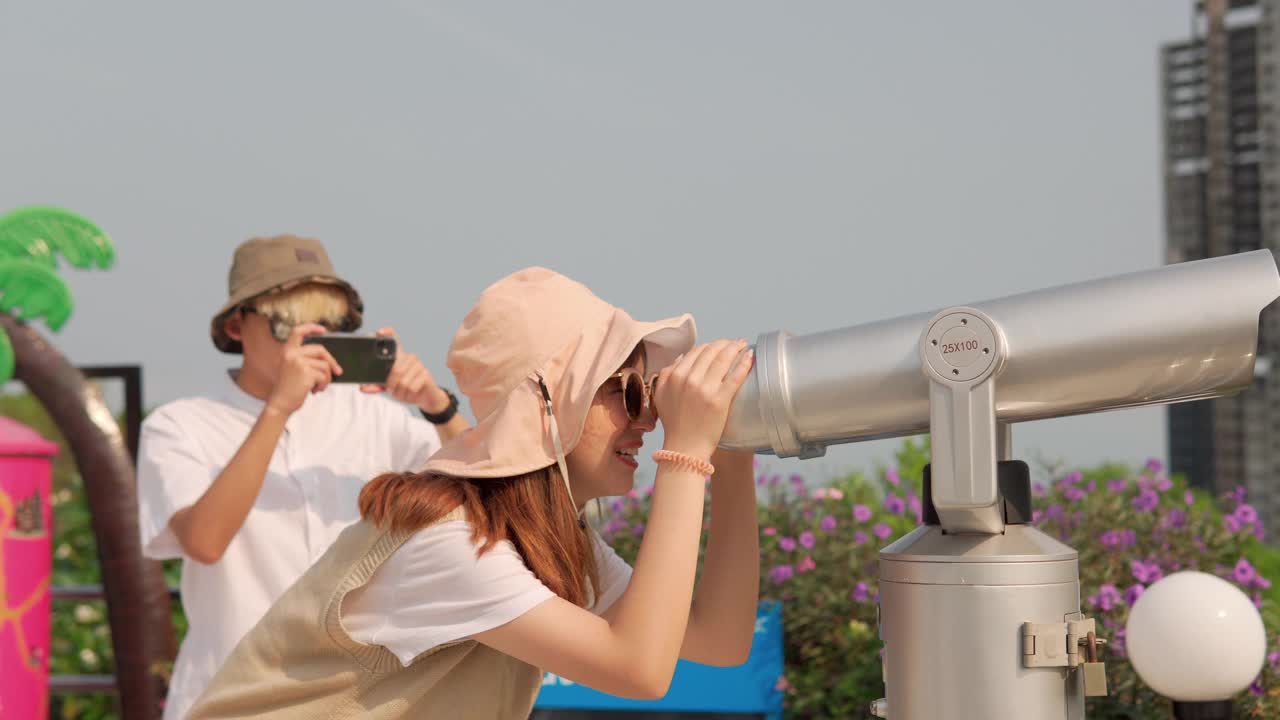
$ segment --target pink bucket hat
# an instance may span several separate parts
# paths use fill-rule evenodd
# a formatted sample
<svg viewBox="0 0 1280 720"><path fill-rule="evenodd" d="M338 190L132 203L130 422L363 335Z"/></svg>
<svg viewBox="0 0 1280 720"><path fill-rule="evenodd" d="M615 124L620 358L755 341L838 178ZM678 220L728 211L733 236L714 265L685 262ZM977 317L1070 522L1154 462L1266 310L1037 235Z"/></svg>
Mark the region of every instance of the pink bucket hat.
<svg viewBox="0 0 1280 720"><path fill-rule="evenodd" d="M424 471L460 477L493 478L520 475L558 463L576 446L597 389L616 371L642 341L646 347L648 373L656 372L693 347L697 336L693 317L687 314L655 322L641 322L597 297L585 286L551 270L534 266L514 273L487 287L465 318L450 347L447 363L476 418L476 425L450 441L427 462Z"/></svg>

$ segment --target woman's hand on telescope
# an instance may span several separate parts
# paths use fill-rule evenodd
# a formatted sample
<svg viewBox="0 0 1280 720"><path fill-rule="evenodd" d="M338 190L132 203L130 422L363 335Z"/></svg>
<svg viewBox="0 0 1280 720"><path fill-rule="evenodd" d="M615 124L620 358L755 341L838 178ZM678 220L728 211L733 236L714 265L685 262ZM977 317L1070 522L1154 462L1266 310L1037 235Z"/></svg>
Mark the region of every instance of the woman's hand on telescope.
<svg viewBox="0 0 1280 720"><path fill-rule="evenodd" d="M664 449L707 460L718 444L725 427L732 402L752 368L753 352L744 341L719 340L697 346L660 372L656 392L656 405L660 408L665 437Z"/></svg>

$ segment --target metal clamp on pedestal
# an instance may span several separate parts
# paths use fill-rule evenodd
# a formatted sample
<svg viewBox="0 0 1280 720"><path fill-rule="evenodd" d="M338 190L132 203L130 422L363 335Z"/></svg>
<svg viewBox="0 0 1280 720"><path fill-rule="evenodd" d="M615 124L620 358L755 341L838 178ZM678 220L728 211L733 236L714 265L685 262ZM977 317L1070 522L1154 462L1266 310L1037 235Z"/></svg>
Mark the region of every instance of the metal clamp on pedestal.
<svg viewBox="0 0 1280 720"><path fill-rule="evenodd" d="M1104 663L1099 660L1098 652L1100 646L1105 646L1106 640L1097 637L1095 620L1091 618L1079 618L1051 624L1024 623L1022 627L1023 657L1023 667L1030 668L1066 667L1070 670L1082 668L1085 696L1104 696L1108 694Z"/></svg>
<svg viewBox="0 0 1280 720"><path fill-rule="evenodd" d="M997 447L999 439L996 420L995 379L1003 368L1007 345L998 325L982 312L968 306L943 310L930 321L919 342L923 371L929 380L930 432L932 447L932 497L943 529L950 533L999 534L1005 526L997 485Z"/></svg>

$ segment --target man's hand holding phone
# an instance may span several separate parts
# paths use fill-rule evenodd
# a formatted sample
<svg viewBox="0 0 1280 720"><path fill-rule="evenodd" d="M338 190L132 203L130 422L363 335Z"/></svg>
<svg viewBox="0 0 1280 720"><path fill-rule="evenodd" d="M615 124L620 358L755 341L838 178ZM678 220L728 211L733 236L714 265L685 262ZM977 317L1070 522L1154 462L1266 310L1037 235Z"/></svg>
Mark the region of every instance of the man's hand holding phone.
<svg viewBox="0 0 1280 720"><path fill-rule="evenodd" d="M309 394L322 391L332 382L334 377L342 374L342 367L322 344L304 344L303 340L308 336L326 333L325 328L317 323L300 324L293 329L284 343L275 384L267 400L267 407L289 416L301 407Z"/></svg>
<svg viewBox="0 0 1280 720"><path fill-rule="evenodd" d="M362 384L361 390L368 393L386 392L398 401L414 405L431 414L440 413L450 405L450 398L438 386L431 373L414 353L401 352L398 352L384 384ZM394 338L399 346L398 336L392 328L384 327L377 331L377 336Z"/></svg>

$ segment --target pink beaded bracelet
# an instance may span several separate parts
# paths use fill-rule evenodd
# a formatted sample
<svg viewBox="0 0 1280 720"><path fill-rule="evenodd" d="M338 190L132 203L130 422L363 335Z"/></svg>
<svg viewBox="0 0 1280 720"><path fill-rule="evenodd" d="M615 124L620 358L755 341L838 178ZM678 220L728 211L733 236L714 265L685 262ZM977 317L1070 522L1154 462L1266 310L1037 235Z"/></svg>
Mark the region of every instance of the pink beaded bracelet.
<svg viewBox="0 0 1280 720"><path fill-rule="evenodd" d="M661 449L654 452L652 457L655 462L660 464L665 462L697 472L705 477L713 476L715 468L709 461L696 458L689 455L668 450Z"/></svg>

